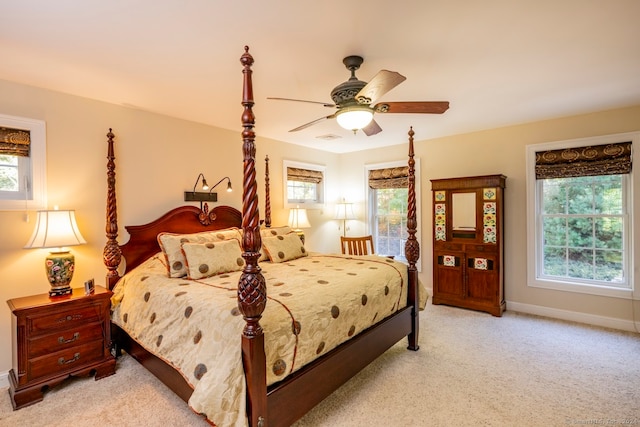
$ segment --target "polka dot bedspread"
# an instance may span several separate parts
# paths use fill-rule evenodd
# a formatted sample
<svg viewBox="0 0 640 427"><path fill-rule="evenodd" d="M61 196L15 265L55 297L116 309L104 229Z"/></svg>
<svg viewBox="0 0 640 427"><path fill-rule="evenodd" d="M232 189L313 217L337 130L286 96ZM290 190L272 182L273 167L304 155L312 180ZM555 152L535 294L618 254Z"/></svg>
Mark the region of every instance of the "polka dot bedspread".
<svg viewBox="0 0 640 427"><path fill-rule="evenodd" d="M221 426L247 426L245 411L246 394L241 356L240 336L245 323L237 306L237 285L241 272L226 273L203 279L169 278L163 255L157 254L123 277L114 290L112 320L144 347L176 368L195 390L188 403L195 412L204 414L211 422ZM260 263L267 286L268 301L261 321L265 334L265 346L269 384L274 383L406 305L407 293L407 265L388 258L375 256L312 255L283 263Z"/></svg>

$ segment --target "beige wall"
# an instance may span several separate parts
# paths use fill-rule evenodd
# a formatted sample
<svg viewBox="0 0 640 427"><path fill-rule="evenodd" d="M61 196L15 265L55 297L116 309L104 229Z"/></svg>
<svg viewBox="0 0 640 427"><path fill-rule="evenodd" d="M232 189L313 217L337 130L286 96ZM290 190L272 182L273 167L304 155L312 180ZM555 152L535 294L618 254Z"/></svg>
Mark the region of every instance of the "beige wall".
<svg viewBox="0 0 640 427"><path fill-rule="evenodd" d="M234 193L218 192L219 203L241 208L242 158L240 131L229 131L118 106L16 84L0 80L0 114L45 120L47 128L47 180L48 206L75 209L80 229L89 244L72 248L76 257L77 267L72 287L81 287L84 280L93 277L97 284L103 284L105 272L101 257L104 242L106 183L106 134L110 126L116 135L116 175L121 244L127 240L123 225L146 223L161 213L182 203L183 192L192 188L197 174L203 172L211 185L224 176L231 176ZM416 129L416 157L420 158L422 208L421 213L422 265L421 280L429 287L431 283L431 236L430 179L499 173L507 175L506 210L506 296L508 301L611 318L631 320L630 301L530 288L526 286L525 144L638 130L640 107L626 109L425 141L420 141L420 129ZM338 155L275 141L257 138L259 193L263 192L264 154L270 156L272 213L273 225L285 224L287 217L282 198L282 159L326 165L326 207L308 212L312 228L306 232L309 250L323 252L339 252L338 225L333 218L336 203L342 196L357 202L358 221L350 221L351 234L364 233L364 165L406 159L406 143L388 148ZM33 222L24 222L24 212L0 211L0 340L0 378L11 366L11 314L4 300L48 291L43 264L45 250L26 250L22 248L32 232ZM406 134L394 137L406 142Z"/></svg>
<svg viewBox="0 0 640 427"><path fill-rule="evenodd" d="M102 253L105 240L106 168L106 134L111 126L115 134L116 180L118 198L119 242L124 243L128 237L122 226L149 222L169 209L183 204L183 191L192 189L198 173L203 172L211 185L224 176L230 176L234 192L218 191L218 204L226 204L240 209L242 194L242 151L240 117L242 110L238 105L238 132L229 131L118 106L16 84L0 80L0 114L38 119L46 121L48 206L75 209L79 227L88 244L71 248L77 260L72 287L81 287L86 279L94 277L97 285L104 285L106 270L102 262ZM12 298L47 292L49 288L44 269L45 249L22 249L33 230L35 212L29 212L32 222L24 222L24 211L0 211L0 343L0 379L11 368L11 314L5 301ZM260 205L263 210L264 168L264 155L270 156L273 225L287 224L287 212L283 209L282 190L282 159L312 162L327 165L327 187L337 186L337 155L275 141L258 138L257 147ZM324 211L311 211L308 218L315 227L307 232L309 249L317 251L339 251L339 232L331 227L323 230ZM328 233L334 238L320 238Z"/></svg>
<svg viewBox="0 0 640 427"><path fill-rule="evenodd" d="M536 288L527 286L526 172L525 153L526 145L634 131L640 130L640 106L630 108L551 120L424 141L420 141L420 129L414 129L416 158L420 158L422 207L420 229L422 240L421 254L422 270L419 277L430 288L432 281L432 229L430 225L432 221L430 179L495 174L503 174L507 176L505 195L505 293L508 311L510 307L533 313L627 329L633 328L633 320L640 323L640 301L635 301L635 319L631 300ZM407 144L393 147L349 154L341 156L342 176L354 188L364 188L364 175L361 171L364 165L404 158ZM634 178L634 208L637 220L640 209L640 174L636 172ZM638 290L640 252L636 249L633 261L636 295ZM636 226L633 233L635 247L640 248L640 229ZM634 164L640 164L640 150L634 150Z"/></svg>

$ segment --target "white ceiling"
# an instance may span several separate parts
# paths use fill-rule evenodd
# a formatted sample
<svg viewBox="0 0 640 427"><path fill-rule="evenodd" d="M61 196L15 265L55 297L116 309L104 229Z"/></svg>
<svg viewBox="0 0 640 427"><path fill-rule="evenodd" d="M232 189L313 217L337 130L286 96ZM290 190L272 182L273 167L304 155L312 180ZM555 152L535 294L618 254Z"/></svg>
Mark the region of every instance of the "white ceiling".
<svg viewBox="0 0 640 427"><path fill-rule="evenodd" d="M254 57L254 92L257 135L339 153L404 143L409 126L413 126L419 140L544 119L640 104L640 0L402 0L261 0L257 1L201 0L0 0L0 78L230 129L241 132L241 55L246 44ZM341 59L356 54L366 59L356 76L367 82L380 68L399 72L408 78L380 100L393 101L451 101L450 109L442 115L392 114L375 116L383 132L371 137L342 130L333 119L292 134L288 130L334 112L330 109L312 104L267 100L271 96L329 102L332 88L350 77ZM317 137L334 134L341 138L328 141Z"/></svg>

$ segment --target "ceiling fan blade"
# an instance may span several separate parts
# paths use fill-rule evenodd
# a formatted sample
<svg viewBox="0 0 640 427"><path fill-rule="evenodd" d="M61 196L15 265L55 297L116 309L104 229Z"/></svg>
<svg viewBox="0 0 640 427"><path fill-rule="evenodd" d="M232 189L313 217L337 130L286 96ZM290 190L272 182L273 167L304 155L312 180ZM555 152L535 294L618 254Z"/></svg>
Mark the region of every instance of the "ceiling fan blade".
<svg viewBox="0 0 640 427"><path fill-rule="evenodd" d="M335 114L333 114L328 116L317 119L308 123L302 125L293 129L289 130L289 132L294 132L299 131L318 123L328 119L331 119L335 117Z"/></svg>
<svg viewBox="0 0 640 427"><path fill-rule="evenodd" d="M356 101L361 104L371 104L383 95L404 81L407 78L396 72L385 70L381 70L361 89L355 97Z"/></svg>
<svg viewBox="0 0 640 427"><path fill-rule="evenodd" d="M444 113L449 107L449 101L431 101L429 102L383 102L375 105L374 110L378 113L415 113L438 114Z"/></svg>
<svg viewBox="0 0 640 427"><path fill-rule="evenodd" d="M337 107L335 106L337 105L328 103L313 101L303 100L286 98L276 97L267 97L267 99L274 100L292 101L297 102L301 102L317 104L332 108Z"/></svg>
<svg viewBox="0 0 640 427"><path fill-rule="evenodd" d="M367 136L371 136L376 134L382 131L382 129L379 125L375 120L372 120L368 125L361 129Z"/></svg>

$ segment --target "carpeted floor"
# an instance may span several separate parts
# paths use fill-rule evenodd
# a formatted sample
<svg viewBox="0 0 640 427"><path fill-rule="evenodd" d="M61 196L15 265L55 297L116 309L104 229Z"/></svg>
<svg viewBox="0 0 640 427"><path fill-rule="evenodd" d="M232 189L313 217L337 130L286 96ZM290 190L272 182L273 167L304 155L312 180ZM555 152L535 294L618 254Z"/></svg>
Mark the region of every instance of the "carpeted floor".
<svg viewBox="0 0 640 427"><path fill-rule="evenodd" d="M500 318L477 312L443 306L429 305L421 314L420 351L413 352L405 350L406 342L400 342L297 422L295 427L354 426L532 426L599 425L640 425L640 335L632 334L507 312ZM209 425L130 357L119 358L117 374L96 382L92 378L73 379L46 393L44 401L18 411L12 411L7 390L0 390L0 426L58 426L93 427L97 425L122 426L204 426Z"/></svg>

